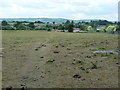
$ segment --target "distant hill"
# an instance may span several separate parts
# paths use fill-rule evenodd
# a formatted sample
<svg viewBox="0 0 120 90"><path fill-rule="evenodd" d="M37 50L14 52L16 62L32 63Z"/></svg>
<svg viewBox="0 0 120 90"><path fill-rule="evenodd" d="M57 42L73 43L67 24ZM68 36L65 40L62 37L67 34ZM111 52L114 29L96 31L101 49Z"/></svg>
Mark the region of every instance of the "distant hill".
<svg viewBox="0 0 120 90"><path fill-rule="evenodd" d="M51 22L59 23L63 23L67 21L68 20L73 21L69 19L59 18L0 18L0 21L5 20L10 22L13 21L24 21L31 22L40 21L46 23L48 22L53 23ZM93 21L97 21L101 19L83 19L81 20L72 20L77 23L80 22L85 21L86 22L90 22L92 20Z"/></svg>
<svg viewBox="0 0 120 90"><path fill-rule="evenodd" d="M62 23L67 21L67 19L59 18L0 18L0 21L4 20L12 22L10 21L23 21L32 22L39 21L47 23L48 22L52 23L53 22L58 23Z"/></svg>

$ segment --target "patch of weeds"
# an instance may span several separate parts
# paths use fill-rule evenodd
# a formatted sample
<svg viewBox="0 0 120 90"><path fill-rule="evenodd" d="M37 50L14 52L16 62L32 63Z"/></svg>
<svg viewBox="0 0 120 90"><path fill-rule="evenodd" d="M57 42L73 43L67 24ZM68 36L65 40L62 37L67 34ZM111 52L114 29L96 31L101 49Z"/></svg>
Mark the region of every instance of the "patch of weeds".
<svg viewBox="0 0 120 90"><path fill-rule="evenodd" d="M99 43L103 43L105 42L101 42Z"/></svg>
<svg viewBox="0 0 120 90"><path fill-rule="evenodd" d="M73 61L72 64L77 64L77 61Z"/></svg>
<svg viewBox="0 0 120 90"><path fill-rule="evenodd" d="M82 64L80 65L86 64L82 61L78 61L78 63Z"/></svg>
<svg viewBox="0 0 120 90"><path fill-rule="evenodd" d="M71 63L74 64L79 64L83 65L85 63L82 61L77 61L75 60Z"/></svg>
<svg viewBox="0 0 120 90"><path fill-rule="evenodd" d="M91 69L98 69L99 67L98 66L98 62L97 61L95 62L91 62Z"/></svg>
<svg viewBox="0 0 120 90"><path fill-rule="evenodd" d="M115 54L112 52L110 52L110 54Z"/></svg>
<svg viewBox="0 0 120 90"><path fill-rule="evenodd" d="M81 67L80 68L81 70L85 70L85 68Z"/></svg>
<svg viewBox="0 0 120 90"><path fill-rule="evenodd" d="M92 58L92 56L85 56L85 58Z"/></svg>
<svg viewBox="0 0 120 90"><path fill-rule="evenodd" d="M101 53L101 57L105 57L106 55L107 54Z"/></svg>
<svg viewBox="0 0 120 90"><path fill-rule="evenodd" d="M97 49L99 50L107 50L103 47L101 48Z"/></svg>
<svg viewBox="0 0 120 90"><path fill-rule="evenodd" d="M99 49L89 49L92 51L97 51Z"/></svg>
<svg viewBox="0 0 120 90"><path fill-rule="evenodd" d="M46 47L46 45L44 44L40 45L43 47Z"/></svg>
<svg viewBox="0 0 120 90"><path fill-rule="evenodd" d="M72 50L69 48L67 48L67 50Z"/></svg>
<svg viewBox="0 0 120 90"><path fill-rule="evenodd" d="M84 52L81 52L81 54L84 54Z"/></svg>
<svg viewBox="0 0 120 90"><path fill-rule="evenodd" d="M91 43L90 45L93 46L95 44Z"/></svg>
<svg viewBox="0 0 120 90"><path fill-rule="evenodd" d="M89 47L90 46L86 44L85 47Z"/></svg>
<svg viewBox="0 0 120 90"><path fill-rule="evenodd" d="M114 59L117 59L116 55L115 57L114 55Z"/></svg>
<svg viewBox="0 0 120 90"><path fill-rule="evenodd" d="M101 57L105 57L111 55L108 53L99 53Z"/></svg>
<svg viewBox="0 0 120 90"><path fill-rule="evenodd" d="M80 46L73 46L76 48L80 48L82 46L78 45Z"/></svg>
<svg viewBox="0 0 120 90"><path fill-rule="evenodd" d="M98 53L94 53L91 55L96 56L97 56Z"/></svg>
<svg viewBox="0 0 120 90"><path fill-rule="evenodd" d="M114 58L112 59L117 58L113 55L115 54L108 54L107 57L110 58Z"/></svg>

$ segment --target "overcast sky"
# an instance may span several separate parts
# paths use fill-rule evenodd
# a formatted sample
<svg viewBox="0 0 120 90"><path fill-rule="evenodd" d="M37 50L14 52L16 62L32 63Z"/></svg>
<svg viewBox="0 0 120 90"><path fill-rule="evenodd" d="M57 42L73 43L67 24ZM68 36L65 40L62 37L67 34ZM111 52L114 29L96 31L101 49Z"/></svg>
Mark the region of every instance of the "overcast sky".
<svg viewBox="0 0 120 90"><path fill-rule="evenodd" d="M120 0L0 0L0 18L14 18L12 17L21 18L26 17L30 18L34 17L52 17L59 18L76 19L100 19L113 20L117 20L118 18L118 1Z"/></svg>

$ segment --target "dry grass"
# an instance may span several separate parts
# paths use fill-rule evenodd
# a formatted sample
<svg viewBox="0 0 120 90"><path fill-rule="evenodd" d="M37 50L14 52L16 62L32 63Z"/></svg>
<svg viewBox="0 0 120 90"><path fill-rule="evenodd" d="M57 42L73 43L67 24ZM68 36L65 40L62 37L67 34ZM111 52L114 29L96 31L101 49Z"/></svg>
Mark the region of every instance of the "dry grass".
<svg viewBox="0 0 120 90"><path fill-rule="evenodd" d="M93 33L72 33L56 32L34 31L3 31L3 48L5 48L3 51L3 87L7 87L9 86L21 88L20 87L26 86L30 88L41 88L45 87L50 88L91 88L99 88L103 87L103 88L107 87L108 88L117 88L118 86L118 68L116 63L118 63L118 58L116 54L110 54L106 55L100 54L96 54L90 53L94 50L116 50L118 46L117 43L119 42L116 34ZM96 69L91 69L91 62L95 62L97 61L98 62L97 66L99 67ZM74 78L73 75L74 75L77 74L81 76L81 78Z"/></svg>

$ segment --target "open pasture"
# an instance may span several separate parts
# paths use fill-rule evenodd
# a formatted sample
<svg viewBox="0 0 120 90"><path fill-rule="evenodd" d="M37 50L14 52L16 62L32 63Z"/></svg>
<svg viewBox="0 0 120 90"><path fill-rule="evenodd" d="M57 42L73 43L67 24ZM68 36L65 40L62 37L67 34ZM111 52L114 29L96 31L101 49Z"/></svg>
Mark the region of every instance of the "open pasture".
<svg viewBox="0 0 120 90"><path fill-rule="evenodd" d="M2 78L3 88L5 88L11 86L15 88L27 87L30 88L118 88L118 54L116 53L92 53L93 51L110 50L117 50L118 48L118 35L116 34L94 33L73 33L57 32L35 31L7 31L7 30L2 32L3 39L2 41L3 47L2 56L3 80Z"/></svg>

